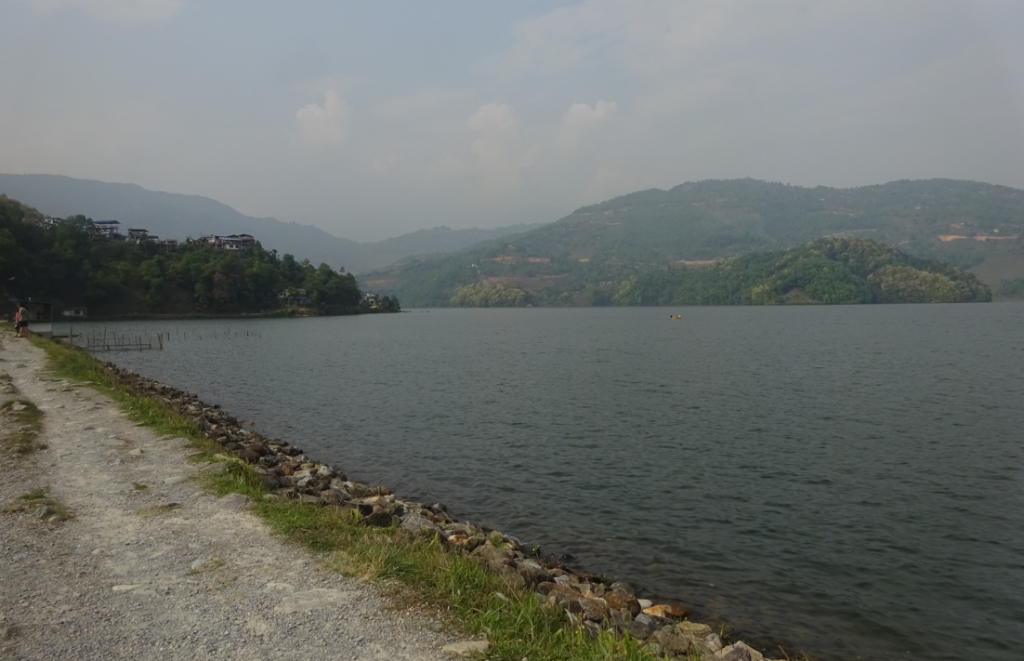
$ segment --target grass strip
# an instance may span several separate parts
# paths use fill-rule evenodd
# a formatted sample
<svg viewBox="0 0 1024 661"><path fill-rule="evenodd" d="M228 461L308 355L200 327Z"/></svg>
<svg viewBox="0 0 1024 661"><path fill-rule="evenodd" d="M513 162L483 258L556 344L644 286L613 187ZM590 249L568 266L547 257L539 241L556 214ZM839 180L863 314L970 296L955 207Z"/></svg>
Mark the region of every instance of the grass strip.
<svg viewBox="0 0 1024 661"><path fill-rule="evenodd" d="M0 416L4 424L0 426L0 447L5 451L24 456L47 447L39 438L42 428L43 412L31 401L20 397L10 375L0 371Z"/></svg>
<svg viewBox="0 0 1024 661"><path fill-rule="evenodd" d="M593 640L572 624L564 611L546 606L541 597L530 591L516 589L466 556L443 547L437 539L413 538L402 530L371 528L358 524L352 513L335 508L268 498L261 479L249 465L233 460L223 471L205 476L205 486L219 496L235 492L253 497L253 510L277 533L312 552L326 555L326 566L340 573L383 584L395 607L421 606L440 614L447 625L469 637L484 637L492 642L486 657L494 661L519 661L524 658L557 661L648 661L660 658L641 642L628 637L617 639L606 631ZM90 386L118 401L131 419L163 433L187 438L201 453L201 458L213 462L221 447L201 433L198 426L161 402L129 392L101 363L83 350L34 337L32 343L46 351L55 374L74 381L91 381Z"/></svg>
<svg viewBox="0 0 1024 661"><path fill-rule="evenodd" d="M0 435L0 445L7 451L12 451L17 455L24 456L47 447L39 438L42 427L43 412L30 401L21 397L6 401L0 407L0 415L10 426L10 430ZM5 429L9 426L5 424Z"/></svg>
<svg viewBox="0 0 1024 661"><path fill-rule="evenodd" d="M16 501L4 507L2 511L4 514L25 513L32 513L38 518L53 522L60 522L73 519L74 515L61 503L55 499L48 496L46 488L37 488L18 497Z"/></svg>

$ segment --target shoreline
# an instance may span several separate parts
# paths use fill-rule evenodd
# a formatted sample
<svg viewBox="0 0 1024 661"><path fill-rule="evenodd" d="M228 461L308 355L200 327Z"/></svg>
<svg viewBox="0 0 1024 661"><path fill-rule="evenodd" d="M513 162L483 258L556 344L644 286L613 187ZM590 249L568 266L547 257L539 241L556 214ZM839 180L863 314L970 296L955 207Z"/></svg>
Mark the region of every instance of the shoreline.
<svg viewBox="0 0 1024 661"><path fill-rule="evenodd" d="M5 460L6 478L0 484L0 658L64 661L71 658L122 661L157 658L172 661L247 659L253 661L357 659L361 661L444 661L446 647L456 640L437 613L394 608L385 587L326 569L324 556L298 549L291 538L276 534L261 515L258 499L213 488L229 462L212 463L211 445L168 418L140 416L141 398L129 398L104 379L83 379L62 370L60 349L38 340L15 339L4 332L0 342L0 452Z"/></svg>
<svg viewBox="0 0 1024 661"><path fill-rule="evenodd" d="M436 539L453 552L467 554L515 588L535 591L550 605L565 609L572 623L592 639L606 630L643 641L655 652L687 658L722 659L728 661L771 661L771 657L739 640L729 645L723 638L725 626L716 633L711 626L686 620L691 611L681 601L669 599L639 600L632 586L560 561L553 556L536 554L524 549L516 538L490 528L463 523L449 515L445 506L439 503L430 505L400 500L387 488L350 480L339 468L314 460L289 443L242 428L240 422L216 405L208 405L195 396L106 361L93 358L126 389L138 396L154 399L197 424L203 435L222 446L224 453L251 467L268 493L263 497L271 500L294 501L353 513L362 525L381 528L398 527L413 535Z"/></svg>
<svg viewBox="0 0 1024 661"><path fill-rule="evenodd" d="M321 311L305 309L287 309L257 312L221 313L130 313L105 316L73 317L63 317L59 319L54 319L53 324L72 325L79 323L97 323L119 321L136 321L157 320L164 321L187 320L244 319L267 319L280 318L284 319L341 316L351 316L400 313L406 310L387 311L358 309L354 310L346 309L339 311Z"/></svg>

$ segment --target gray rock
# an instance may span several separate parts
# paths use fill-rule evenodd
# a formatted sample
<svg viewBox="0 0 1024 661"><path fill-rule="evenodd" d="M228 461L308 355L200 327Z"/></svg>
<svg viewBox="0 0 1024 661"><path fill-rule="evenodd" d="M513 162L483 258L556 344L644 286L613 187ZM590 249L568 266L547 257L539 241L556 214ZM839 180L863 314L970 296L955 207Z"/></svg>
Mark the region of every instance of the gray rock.
<svg viewBox="0 0 1024 661"><path fill-rule="evenodd" d="M664 649L679 655L685 655L689 653L696 639L691 636L672 632L671 629L667 630L663 629L652 633L652 639L661 645Z"/></svg>
<svg viewBox="0 0 1024 661"><path fill-rule="evenodd" d="M532 560L525 559L515 561L516 568L526 581L529 586L551 581L552 577L540 564Z"/></svg>
<svg viewBox="0 0 1024 661"><path fill-rule="evenodd" d="M612 609L609 609L608 618L610 624L617 633L621 633L626 632L630 623L630 619L628 611Z"/></svg>
<svg viewBox="0 0 1024 661"><path fill-rule="evenodd" d="M510 550L506 548L498 548L488 541L483 545L476 548L470 555L472 557L496 570L503 566L510 566L512 555Z"/></svg>
<svg viewBox="0 0 1024 661"><path fill-rule="evenodd" d="M656 618L645 613L641 613L634 617L633 623L643 627L647 630L648 634L652 633L660 628L661 624Z"/></svg>
<svg viewBox="0 0 1024 661"><path fill-rule="evenodd" d="M421 515L413 513L409 513L401 518L400 527L414 534L428 533L433 534L436 530L436 526L430 521Z"/></svg>
<svg viewBox="0 0 1024 661"><path fill-rule="evenodd" d="M188 480L188 476L173 476L163 480L163 483L170 486L179 484L184 482Z"/></svg>
<svg viewBox="0 0 1024 661"><path fill-rule="evenodd" d="M509 565L505 565L493 568L496 573L504 579L507 584L515 588L524 589L528 587L524 578L517 572L515 568Z"/></svg>
<svg viewBox="0 0 1024 661"><path fill-rule="evenodd" d="M238 510L246 507L253 502L251 497L240 493L230 493L218 499L218 504L226 509Z"/></svg>
<svg viewBox="0 0 1024 661"><path fill-rule="evenodd" d="M346 492L342 490L333 488L329 488L321 491L321 496L326 503L330 505L339 506L351 500L351 496Z"/></svg>
<svg viewBox="0 0 1024 661"><path fill-rule="evenodd" d="M645 640L649 638L652 632L649 627L635 620L633 620L626 625L625 633L638 640Z"/></svg>
<svg viewBox="0 0 1024 661"><path fill-rule="evenodd" d="M332 589L315 589L306 591L296 592L285 597L274 611L285 614L294 613L302 613L319 609L343 605L349 602L355 597L355 593L351 592Z"/></svg>
<svg viewBox="0 0 1024 661"><path fill-rule="evenodd" d="M712 633L704 638L704 643L712 653L717 653L724 648L720 636L716 633Z"/></svg>
<svg viewBox="0 0 1024 661"><path fill-rule="evenodd" d="M538 587L542 593L548 595L548 599L547 603L552 606L563 608L567 610L571 613L581 613L583 609L579 601L581 594L569 587L560 585L554 583L545 583Z"/></svg>
<svg viewBox="0 0 1024 661"><path fill-rule="evenodd" d="M557 583L561 585L568 586L578 585L579 583L578 579L570 574L563 574L555 577L554 580Z"/></svg>
<svg viewBox="0 0 1024 661"><path fill-rule="evenodd" d="M716 655L726 661L754 661L748 647L742 643L738 643L730 646L723 649ZM757 657L762 657L759 653Z"/></svg>
<svg viewBox="0 0 1024 661"><path fill-rule="evenodd" d="M698 638L704 638L712 633L711 627L705 624L696 623L694 622L685 621L677 624L676 627L678 633L692 636Z"/></svg>
<svg viewBox="0 0 1024 661"><path fill-rule="evenodd" d="M384 511L378 511L380 512L375 512L361 519L361 523L368 526L385 528L391 526L394 521L394 517L390 514Z"/></svg>
<svg viewBox="0 0 1024 661"><path fill-rule="evenodd" d="M486 652L490 646L490 641L482 640L484 641L463 641L446 645L442 648L442 652L450 656L472 656L476 654Z"/></svg>
<svg viewBox="0 0 1024 661"><path fill-rule="evenodd" d="M597 598L592 598L581 596L579 602L582 609L583 618L588 621L597 622L601 622L606 618L608 611L607 604L603 599Z"/></svg>
<svg viewBox="0 0 1024 661"><path fill-rule="evenodd" d="M729 646L735 651L741 650L745 652L750 661L765 661L765 657L760 652L741 641ZM728 650L730 648L726 648L722 651Z"/></svg>
<svg viewBox="0 0 1024 661"><path fill-rule="evenodd" d="M609 588L610 591L623 594L636 596L634 590L630 584L623 582L616 582L611 584Z"/></svg>

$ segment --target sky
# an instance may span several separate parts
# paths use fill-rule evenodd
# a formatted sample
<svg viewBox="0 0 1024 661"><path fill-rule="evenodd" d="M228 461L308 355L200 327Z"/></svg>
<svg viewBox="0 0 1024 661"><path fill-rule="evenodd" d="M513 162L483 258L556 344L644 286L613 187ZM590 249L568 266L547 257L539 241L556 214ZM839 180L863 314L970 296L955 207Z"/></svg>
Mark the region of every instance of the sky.
<svg viewBox="0 0 1024 661"><path fill-rule="evenodd" d="M485 227L554 220L579 207L638 190L704 179L749 177L806 186L848 187L930 177L969 179L1024 188L1024 1L1015 0L748 0L416 1L0 0L0 172L60 174L211 197L248 214L315 225L337 236L369 242L432 226Z"/></svg>

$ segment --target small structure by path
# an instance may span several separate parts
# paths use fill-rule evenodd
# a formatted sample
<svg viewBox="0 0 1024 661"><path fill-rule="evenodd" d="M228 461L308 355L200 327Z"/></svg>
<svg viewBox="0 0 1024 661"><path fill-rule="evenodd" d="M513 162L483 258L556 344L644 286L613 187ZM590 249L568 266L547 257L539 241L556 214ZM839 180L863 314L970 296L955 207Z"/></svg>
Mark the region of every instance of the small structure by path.
<svg viewBox="0 0 1024 661"><path fill-rule="evenodd" d="M445 660L441 647L451 641L435 622L418 614L393 612L373 586L320 569L317 558L278 539L246 508L245 499L237 494L219 499L206 492L192 479L204 467L188 463L189 446L182 439L160 438L150 429L131 423L110 399L86 387L64 382L48 372L43 352L22 339L0 338L0 374L9 374L20 398L29 400L44 412L41 439L48 447L24 458L4 457L4 477L0 481L0 509L33 489L44 488L76 517L70 521L52 523L31 513L0 514L0 659L51 660L83 659L254 660Z"/></svg>

